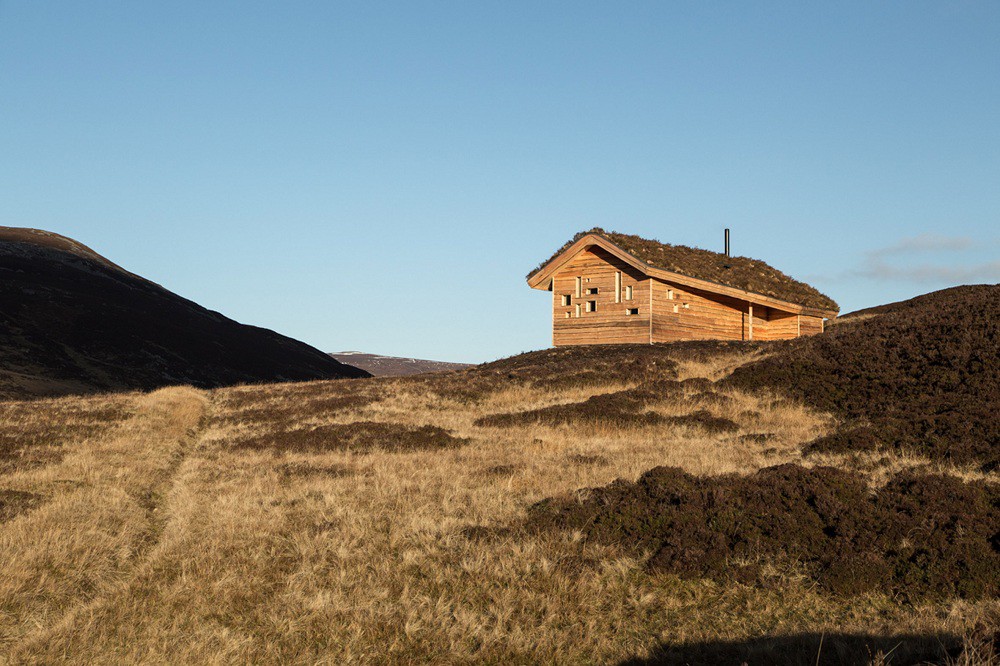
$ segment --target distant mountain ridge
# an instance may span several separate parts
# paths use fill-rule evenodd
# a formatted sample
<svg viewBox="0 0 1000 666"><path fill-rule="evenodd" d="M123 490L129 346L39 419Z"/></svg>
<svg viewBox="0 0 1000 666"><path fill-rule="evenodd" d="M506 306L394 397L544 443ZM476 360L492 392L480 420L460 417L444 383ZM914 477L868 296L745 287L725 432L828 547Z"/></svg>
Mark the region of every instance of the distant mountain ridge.
<svg viewBox="0 0 1000 666"><path fill-rule="evenodd" d="M337 360L365 370L375 376L406 376L431 372L454 371L470 366L470 364L447 362L411 358L387 356L354 351L331 352L329 355Z"/></svg>
<svg viewBox="0 0 1000 666"><path fill-rule="evenodd" d="M126 270L73 239L38 229L0 227L0 400L117 390L149 389L172 384L188 384L205 388L245 383L364 377L369 373L341 363L309 345L262 328L240 324Z"/></svg>

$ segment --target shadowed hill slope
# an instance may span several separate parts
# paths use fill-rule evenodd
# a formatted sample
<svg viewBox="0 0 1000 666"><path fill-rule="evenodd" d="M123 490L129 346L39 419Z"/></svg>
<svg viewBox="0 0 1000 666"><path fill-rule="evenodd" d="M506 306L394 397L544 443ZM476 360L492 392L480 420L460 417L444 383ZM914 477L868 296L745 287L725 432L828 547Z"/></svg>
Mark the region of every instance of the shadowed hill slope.
<svg viewBox="0 0 1000 666"><path fill-rule="evenodd" d="M240 383L369 376L367 372L338 362L317 349L266 329L244 325L204 308L122 268L71 239L40 230L0 227L0 398L18 398L125 389L148 389L171 384L189 384L204 388Z"/></svg>
<svg viewBox="0 0 1000 666"><path fill-rule="evenodd" d="M1000 285L978 285L952 288L849 315L823 335L792 341L779 347L776 354L737 369L725 382L731 387L751 390L763 386L777 387L819 409L844 417L845 428L812 444L811 451L867 450L882 447L913 450L923 455L960 464L975 464L988 471L1000 466L1000 300Z"/></svg>

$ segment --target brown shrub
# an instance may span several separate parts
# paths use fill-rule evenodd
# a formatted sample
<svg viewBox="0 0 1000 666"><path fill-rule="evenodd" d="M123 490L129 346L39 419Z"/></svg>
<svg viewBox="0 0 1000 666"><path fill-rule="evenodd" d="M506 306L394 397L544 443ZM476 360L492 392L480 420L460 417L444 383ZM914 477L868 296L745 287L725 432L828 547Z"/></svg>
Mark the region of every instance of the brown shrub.
<svg viewBox="0 0 1000 666"><path fill-rule="evenodd" d="M819 409L846 417L845 430L812 443L811 451L838 451L884 447L910 450L929 457L964 464L978 464L985 472L1000 467L1000 350L1000 286L981 285L947 289L865 312L872 316L851 321L850 316L825 334L774 345L775 354L737 369L724 383L741 389L754 390L762 386L777 387Z"/></svg>
<svg viewBox="0 0 1000 666"><path fill-rule="evenodd" d="M699 410L686 415L668 417L664 417L662 422L671 425L691 427L698 427L703 429L710 433L717 434L734 432L739 430L739 425L732 420L722 417L717 417L707 410Z"/></svg>
<svg viewBox="0 0 1000 666"><path fill-rule="evenodd" d="M298 477L314 476L331 477L346 477L356 475L356 470L352 467L345 465L334 464L330 465L314 465L302 462L293 462L279 465L276 469L281 476L287 479L292 479Z"/></svg>
<svg viewBox="0 0 1000 666"><path fill-rule="evenodd" d="M527 385L546 390L560 390L677 378L677 363L671 359L671 345L595 345L555 348L527 353L449 374L407 378L401 386L416 387L452 399L469 403L475 402L494 392L516 385Z"/></svg>
<svg viewBox="0 0 1000 666"><path fill-rule="evenodd" d="M600 424L611 427L627 428L658 425L665 421L665 417L653 412L644 412L640 413L619 408L606 408L592 398L584 402L559 405L523 412L498 414L481 417L474 421L474 425L482 427L498 427L503 428L520 426L539 425L555 426L582 423Z"/></svg>
<svg viewBox="0 0 1000 666"><path fill-rule="evenodd" d="M827 467L807 468L788 464L764 469L751 476L694 477L677 468L660 467L649 471L633 483L618 481L575 497L550 499L532 506L528 516L532 529L577 529L598 542L619 545L635 553L650 552L649 569L724 580L760 574L760 561L800 563L822 588L842 595L881 589L907 595L975 598L1000 594L1000 489L984 482L965 483L953 477L900 475L873 496L863 475ZM734 560L752 563L736 567Z"/></svg>
<svg viewBox="0 0 1000 666"><path fill-rule="evenodd" d="M670 379L662 379L644 383L634 388L593 396L581 402L557 405L523 412L488 415L475 420L474 425L490 427L507 427L531 425L561 425L585 422L626 428L657 425L665 423L680 425L703 425L708 428L729 427L721 425L721 421L704 417L707 412L700 412L684 417L664 417L656 413L644 411L646 407L672 397L684 396L686 389L697 390L702 383L691 380L678 381Z"/></svg>
<svg viewBox="0 0 1000 666"><path fill-rule="evenodd" d="M311 429L285 430L237 440L232 445L237 448L283 452L314 452L348 450L358 453L363 453L376 449L397 452L453 448L465 445L469 440L452 436L449 431L433 426L414 428L394 423L368 422L324 425Z"/></svg>
<svg viewBox="0 0 1000 666"><path fill-rule="evenodd" d="M774 439L775 435L772 433L749 433L738 436L738 440L742 442L746 442L759 444L767 442Z"/></svg>
<svg viewBox="0 0 1000 666"><path fill-rule="evenodd" d="M0 489L0 523L6 522L19 514L32 509L39 505L42 501L42 496L32 493L13 490L4 490Z"/></svg>
<svg viewBox="0 0 1000 666"><path fill-rule="evenodd" d="M490 477L495 476L510 476L516 473L521 467L520 465L510 464L502 464L488 467L479 471L479 475Z"/></svg>
<svg viewBox="0 0 1000 666"><path fill-rule="evenodd" d="M58 463L63 457L62 448L64 444L81 441L97 435L127 418L132 413L122 406L102 406L85 401L78 405L57 401L14 402L0 405L0 421L3 425L3 430L0 434L0 474Z"/></svg>
<svg viewBox="0 0 1000 666"><path fill-rule="evenodd" d="M572 463L582 465L593 465L604 466L609 464L610 462L607 457L600 455L573 454L568 457L568 460Z"/></svg>
<svg viewBox="0 0 1000 666"><path fill-rule="evenodd" d="M281 391L281 401L274 401L275 393L260 394L241 391L236 393L222 394L223 415L217 418L217 423L226 424L252 423L259 424L290 424L314 416L323 416L362 408L382 400L382 396L362 391L355 393L343 392L342 382L337 386L331 386L332 382L317 382L318 386L308 391L304 389ZM356 381L353 386L361 385Z"/></svg>

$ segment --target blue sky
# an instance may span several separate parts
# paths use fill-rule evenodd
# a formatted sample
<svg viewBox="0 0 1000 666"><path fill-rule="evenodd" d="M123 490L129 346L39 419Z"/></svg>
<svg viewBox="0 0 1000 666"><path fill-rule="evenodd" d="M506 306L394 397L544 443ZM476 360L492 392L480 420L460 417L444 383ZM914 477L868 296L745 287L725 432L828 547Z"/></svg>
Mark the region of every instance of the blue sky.
<svg viewBox="0 0 1000 666"><path fill-rule="evenodd" d="M578 230L597 226L720 251L724 227L732 228L734 253L760 258L836 298L845 312L961 283L1000 281L1000 2L599 2L178 2L164 3L0 1L0 225L40 227L74 237L127 268L240 321L266 326L329 351L349 349L460 361L482 361L549 345L550 300L524 283L524 275Z"/></svg>

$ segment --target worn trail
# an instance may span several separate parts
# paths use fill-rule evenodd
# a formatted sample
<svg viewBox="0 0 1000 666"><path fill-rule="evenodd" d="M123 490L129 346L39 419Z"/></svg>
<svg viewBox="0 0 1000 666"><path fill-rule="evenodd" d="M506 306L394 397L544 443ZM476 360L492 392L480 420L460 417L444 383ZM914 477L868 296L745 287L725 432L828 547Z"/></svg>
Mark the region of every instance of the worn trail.
<svg viewBox="0 0 1000 666"><path fill-rule="evenodd" d="M171 519L169 499L175 491L181 469L191 450L197 445L210 408L210 399L205 392L180 386L134 397L134 414L101 438L67 445L68 451L60 464L11 477L20 487L46 497L44 505L0 527L0 552L5 564L5 575L0 582L0 656L0 663L18 663L22 647L44 641L51 633L84 620L109 599L115 599L150 562Z"/></svg>

